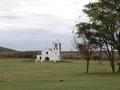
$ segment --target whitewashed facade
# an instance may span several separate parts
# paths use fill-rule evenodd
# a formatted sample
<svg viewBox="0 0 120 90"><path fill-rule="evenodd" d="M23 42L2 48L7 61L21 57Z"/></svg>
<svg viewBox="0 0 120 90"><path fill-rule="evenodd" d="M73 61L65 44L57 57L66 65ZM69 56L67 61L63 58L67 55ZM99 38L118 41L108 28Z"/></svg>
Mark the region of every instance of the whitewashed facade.
<svg viewBox="0 0 120 90"><path fill-rule="evenodd" d="M41 54L38 54L36 60L36 62L41 61L41 62L48 61L54 61L54 62L62 60L61 59L61 43L58 41L54 42L53 43L53 47L51 48L49 48L45 50L41 51Z"/></svg>

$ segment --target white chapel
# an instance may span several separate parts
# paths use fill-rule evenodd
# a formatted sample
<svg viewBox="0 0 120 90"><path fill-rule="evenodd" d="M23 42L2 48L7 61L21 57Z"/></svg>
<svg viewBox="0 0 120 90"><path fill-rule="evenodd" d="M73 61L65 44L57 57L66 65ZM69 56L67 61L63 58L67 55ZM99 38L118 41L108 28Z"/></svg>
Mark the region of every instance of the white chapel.
<svg viewBox="0 0 120 90"><path fill-rule="evenodd" d="M61 59L61 44L58 40L54 42L53 41L53 45L52 48L49 48L45 50L41 51L41 54L38 54L36 60L36 62L41 61L41 62L48 61L53 61L54 62L62 60Z"/></svg>

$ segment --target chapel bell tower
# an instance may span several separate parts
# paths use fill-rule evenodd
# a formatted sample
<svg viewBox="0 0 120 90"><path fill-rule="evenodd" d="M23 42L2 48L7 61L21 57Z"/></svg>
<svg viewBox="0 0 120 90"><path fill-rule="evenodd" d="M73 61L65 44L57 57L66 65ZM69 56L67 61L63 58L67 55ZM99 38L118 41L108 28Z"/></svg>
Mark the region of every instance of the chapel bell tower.
<svg viewBox="0 0 120 90"><path fill-rule="evenodd" d="M53 43L54 48L54 52L55 51L59 53L61 52L61 44L57 39L57 41Z"/></svg>

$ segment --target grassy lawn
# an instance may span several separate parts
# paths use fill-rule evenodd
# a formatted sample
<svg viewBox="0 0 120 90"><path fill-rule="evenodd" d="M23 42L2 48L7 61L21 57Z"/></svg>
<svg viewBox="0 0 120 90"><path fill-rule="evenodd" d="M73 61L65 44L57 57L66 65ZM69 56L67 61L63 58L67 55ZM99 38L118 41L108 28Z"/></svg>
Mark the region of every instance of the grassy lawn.
<svg viewBox="0 0 120 90"><path fill-rule="evenodd" d="M98 65L97 62L92 62L90 66L90 73L88 74L85 73L86 69L86 65L85 62L81 61L77 62L74 61L70 62L71 61L67 62L51 63L42 63L26 62L22 62L19 60L0 60L0 90L120 90L120 74L117 73L112 75L111 70L109 63L105 62L104 61L103 65Z"/></svg>

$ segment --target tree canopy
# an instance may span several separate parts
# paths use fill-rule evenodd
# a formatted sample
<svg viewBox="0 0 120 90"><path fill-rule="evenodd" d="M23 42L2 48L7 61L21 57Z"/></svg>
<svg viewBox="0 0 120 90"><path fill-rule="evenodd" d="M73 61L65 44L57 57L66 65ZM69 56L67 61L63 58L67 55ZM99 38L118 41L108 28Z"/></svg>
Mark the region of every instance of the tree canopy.
<svg viewBox="0 0 120 90"><path fill-rule="evenodd" d="M81 22L76 25L77 30L76 34L80 39L83 35L85 38L89 43L94 44L100 48L100 47L104 46L105 49L106 47L108 57L109 57L110 62L112 69L113 72L115 72L114 57L114 52L115 50L118 51L119 57L120 55L120 0L99 0L96 2L90 3L86 5L85 6L85 10L84 8L83 12L86 13L89 18L89 22Z"/></svg>

